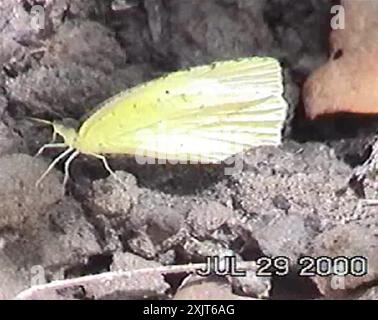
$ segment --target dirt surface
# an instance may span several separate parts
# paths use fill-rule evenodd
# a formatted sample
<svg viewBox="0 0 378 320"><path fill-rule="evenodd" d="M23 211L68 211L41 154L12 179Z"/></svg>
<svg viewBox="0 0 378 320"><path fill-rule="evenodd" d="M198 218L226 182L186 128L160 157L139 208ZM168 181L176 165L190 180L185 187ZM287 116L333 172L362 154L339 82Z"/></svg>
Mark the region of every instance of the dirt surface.
<svg viewBox="0 0 378 320"><path fill-rule="evenodd" d="M29 287L58 279L66 279L118 270L129 270L202 262L210 255L234 255L241 261L251 261L261 257L287 256L291 269L287 276L257 277L250 274L243 280L218 279L184 280L184 274L142 280L140 276L126 286L103 289L99 286L56 293L54 297L69 298L123 299L148 297L171 298L317 298L328 297L375 298L378 264L377 256L378 206L362 206L361 198L375 199L374 176L359 182L352 178L355 169L369 157L375 138L376 119L339 116L310 122L303 117L300 89L307 76L327 59L331 1L325 0L294 1L290 0L179 0L112 1L88 0L0 1L0 175L0 298L12 298ZM38 188L34 184L57 152L51 150L36 158L32 157L39 147L51 140L51 129L27 120L27 116L48 119L72 118L78 120L111 95L169 71L210 62L254 55L269 55L280 59L285 71L285 95L290 105L283 146L277 148L263 147L252 150L242 158L243 168L226 176L224 166L139 165L132 159L109 159L125 186L121 185L106 173L98 159L82 156L71 165L71 178L66 193L62 194L62 166L58 166ZM298 276L298 259L304 256L363 256L368 259L369 273L362 277L347 276L335 290L332 277ZM30 24L35 17L35 5L43 5L46 20L41 30Z"/></svg>

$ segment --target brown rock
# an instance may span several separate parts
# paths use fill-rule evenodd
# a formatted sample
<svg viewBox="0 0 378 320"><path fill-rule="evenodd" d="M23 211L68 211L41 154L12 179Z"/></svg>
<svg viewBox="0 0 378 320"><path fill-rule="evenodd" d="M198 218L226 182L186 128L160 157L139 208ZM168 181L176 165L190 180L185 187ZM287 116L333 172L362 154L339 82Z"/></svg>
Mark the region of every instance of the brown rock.
<svg viewBox="0 0 378 320"><path fill-rule="evenodd" d="M351 224L340 225L330 230L326 231L314 239L314 250L310 256L315 257L324 256L332 258L339 257L347 257L351 260L357 257L366 259L367 263L365 275L356 275L354 270L350 269L347 275L343 276L323 276L319 275L314 278L320 292L326 296L338 296L346 294L347 290L354 290L377 280L378 274L378 266L377 247L378 243L375 231L366 228L356 223L349 223Z"/></svg>
<svg viewBox="0 0 378 320"><path fill-rule="evenodd" d="M220 280L212 280L195 276L188 276L184 281L182 285L178 290L174 296L172 300L238 300L253 299L250 298L239 296L232 293L232 289L230 284L225 281L223 282Z"/></svg>
<svg viewBox="0 0 378 320"><path fill-rule="evenodd" d="M378 52L378 22L375 18L378 14L378 1L355 1L345 0L341 2L345 10L345 29L334 30L330 35L331 57L327 63L312 74L305 84L303 93L306 113L311 119L320 115L340 112L363 113L378 113L378 66L377 62Z"/></svg>

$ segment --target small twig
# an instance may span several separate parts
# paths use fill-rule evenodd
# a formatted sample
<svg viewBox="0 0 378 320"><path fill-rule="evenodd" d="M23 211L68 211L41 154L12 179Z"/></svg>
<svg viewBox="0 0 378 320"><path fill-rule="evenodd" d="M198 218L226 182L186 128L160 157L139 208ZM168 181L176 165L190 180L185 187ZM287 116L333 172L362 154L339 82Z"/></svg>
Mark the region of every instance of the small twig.
<svg viewBox="0 0 378 320"><path fill-rule="evenodd" d="M154 268L148 268L126 271L122 271L106 272L101 274L85 276L72 279L58 280L46 284L34 286L18 294L14 299L22 300L45 299L52 299L60 295L59 292L63 292L72 288L82 287L85 291L89 288L92 293L104 291L108 292L109 294L118 290L127 291L127 282L135 282L135 279L140 279L140 277L155 276L168 274L187 273L193 273L200 269L204 269L207 267L206 263L199 263L197 264L177 265L165 266ZM257 264L253 261L249 262L244 262L240 261L237 267L242 270L249 270L255 268Z"/></svg>

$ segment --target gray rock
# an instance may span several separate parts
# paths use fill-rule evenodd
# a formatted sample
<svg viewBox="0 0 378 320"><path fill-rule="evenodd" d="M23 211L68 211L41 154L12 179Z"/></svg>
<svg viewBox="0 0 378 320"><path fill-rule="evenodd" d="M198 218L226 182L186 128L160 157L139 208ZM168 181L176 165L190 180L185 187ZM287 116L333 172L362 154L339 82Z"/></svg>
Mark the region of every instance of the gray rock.
<svg viewBox="0 0 378 320"><path fill-rule="evenodd" d="M0 193L0 228L9 227L18 230L26 229L33 234L34 223L42 217L46 215L49 207L61 199L62 195L61 183L56 172L52 172L41 184L38 188L35 183L47 168L47 164L40 159L36 159L24 154L14 154L5 156L0 158L0 184L1 188Z"/></svg>

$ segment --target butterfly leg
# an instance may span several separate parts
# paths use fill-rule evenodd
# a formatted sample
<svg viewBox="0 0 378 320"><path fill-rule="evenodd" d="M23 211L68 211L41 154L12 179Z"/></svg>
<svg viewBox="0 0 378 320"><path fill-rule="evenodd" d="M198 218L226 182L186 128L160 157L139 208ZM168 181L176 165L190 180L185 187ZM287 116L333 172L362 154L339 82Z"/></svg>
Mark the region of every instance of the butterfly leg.
<svg viewBox="0 0 378 320"><path fill-rule="evenodd" d="M107 161L106 157L102 155L93 154L93 156L94 156L102 161L105 168L117 182L119 182L121 185L127 189L128 189L128 187L117 175L111 168Z"/></svg>
<svg viewBox="0 0 378 320"><path fill-rule="evenodd" d="M37 187L42 181L49 173L61 159L62 159L74 150L73 148L69 148L63 152L57 157L53 160L47 169L37 181L36 184Z"/></svg>
<svg viewBox="0 0 378 320"><path fill-rule="evenodd" d="M34 156L35 157L37 157L43 153L44 151L45 150L49 148L59 148L66 147L68 146L64 143L49 143L44 145L43 145Z"/></svg>
<svg viewBox="0 0 378 320"><path fill-rule="evenodd" d="M80 153L79 151L76 151L72 153L66 161L64 165L64 172L63 189L63 195L64 195L67 183L70 175L69 174L69 169L70 165L72 162Z"/></svg>

